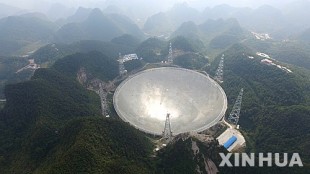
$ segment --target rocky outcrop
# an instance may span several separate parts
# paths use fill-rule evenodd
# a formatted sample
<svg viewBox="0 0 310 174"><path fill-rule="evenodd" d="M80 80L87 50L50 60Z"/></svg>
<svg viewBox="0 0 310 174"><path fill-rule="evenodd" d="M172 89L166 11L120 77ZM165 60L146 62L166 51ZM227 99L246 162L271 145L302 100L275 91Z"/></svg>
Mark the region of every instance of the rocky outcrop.
<svg viewBox="0 0 310 174"><path fill-rule="evenodd" d="M87 78L86 69L82 67L82 69L81 67L77 74L77 79L80 84L85 85L87 81Z"/></svg>
<svg viewBox="0 0 310 174"><path fill-rule="evenodd" d="M109 110L107 99L109 92L110 92L116 89L115 88L114 82L105 82L97 78L90 78L92 77L91 75L87 73L86 69L82 67L83 68L80 68L77 74L77 81L89 90L91 90L97 93L100 97L101 101L102 115L105 116L108 114Z"/></svg>
<svg viewBox="0 0 310 174"><path fill-rule="evenodd" d="M214 162L209 158L204 155L200 150L199 146L198 146L196 141L192 139L191 140L192 144L192 148L193 154L194 155L193 159L196 163L197 164L196 171L197 173L201 174L205 173L210 174L217 174L219 171Z"/></svg>

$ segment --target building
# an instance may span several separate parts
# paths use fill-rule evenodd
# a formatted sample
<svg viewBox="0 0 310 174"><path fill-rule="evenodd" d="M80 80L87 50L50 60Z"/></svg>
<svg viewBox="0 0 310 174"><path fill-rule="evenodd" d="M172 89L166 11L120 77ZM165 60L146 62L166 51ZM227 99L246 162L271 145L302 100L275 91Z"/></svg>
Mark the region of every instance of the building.
<svg viewBox="0 0 310 174"><path fill-rule="evenodd" d="M236 136L232 136L227 142L225 142L223 146L227 149L228 149L237 141L237 137Z"/></svg>

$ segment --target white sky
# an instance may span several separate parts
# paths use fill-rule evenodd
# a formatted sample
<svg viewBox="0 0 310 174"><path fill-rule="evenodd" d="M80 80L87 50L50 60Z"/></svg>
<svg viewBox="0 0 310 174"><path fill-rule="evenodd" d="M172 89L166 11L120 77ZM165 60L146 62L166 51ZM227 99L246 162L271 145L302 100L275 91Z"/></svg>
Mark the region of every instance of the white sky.
<svg viewBox="0 0 310 174"><path fill-rule="evenodd" d="M293 1L295 0L121 0L124 2L129 3L135 1L145 2L148 1L158 4L162 4L164 6L171 6L175 3L180 2L184 2L184 1L188 2L191 6L198 8L203 9L203 8L225 3L234 6L240 6L257 7L264 4L269 4L275 6L283 6L289 2ZM47 8L50 4L56 3L60 3L66 5L64 6L73 7L77 7L81 6L86 7L97 7L101 5L100 7L102 7L105 1L117 1L115 0L0 0L0 3L2 3L10 5L24 9L37 9L43 7Z"/></svg>
<svg viewBox="0 0 310 174"><path fill-rule="evenodd" d="M292 0L155 0L159 3L166 2L164 3L168 2L172 4L176 2L183 2L185 1L189 3L196 4L204 4L207 6L213 6L217 4L221 4L224 3L236 6L256 6L264 4L280 4L284 2L284 3L288 1L294 1ZM106 0L0 0L1 3L17 6L21 7L25 7L29 8L29 7L48 2L51 3L56 3L58 2L64 4L68 6L92 6L98 3L98 2L101 3L105 1ZM143 0L146 1L155 1L153 0ZM127 0L127 2L133 1L131 0Z"/></svg>

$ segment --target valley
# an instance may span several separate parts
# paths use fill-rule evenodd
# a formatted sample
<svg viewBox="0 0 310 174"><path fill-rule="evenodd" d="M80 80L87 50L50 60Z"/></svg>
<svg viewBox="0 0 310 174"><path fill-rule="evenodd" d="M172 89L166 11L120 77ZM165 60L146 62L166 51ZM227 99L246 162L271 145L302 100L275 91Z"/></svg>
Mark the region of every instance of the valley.
<svg viewBox="0 0 310 174"><path fill-rule="evenodd" d="M0 173L164 173L254 173L268 173L295 174L308 173L310 166L310 68L310 50L309 31L310 25L306 19L310 16L310 2L306 0L290 2L287 6L281 8L268 5L262 5L258 7L243 7L220 4L202 9L194 8L192 2L175 4L160 10L158 2L152 1L148 3L137 0L130 2L118 0L98 3L93 7L64 8L60 3L57 15L48 10L35 12L20 9L1 4L0 21ZM219 167L221 159L220 153L299 153L303 162L304 167L239 167ZM198 73L197 77L181 74L141 77L142 81L134 83L132 88L120 94L117 99L124 101L119 108L128 108L125 113L133 122L125 121L115 105L115 91L126 82L140 74L160 69L164 70L169 69ZM198 122L202 118L206 118L217 108L217 104L224 108L223 114L214 125L205 130L182 132L170 131L188 129L191 125L198 124L204 127L212 121ZM217 95L206 95L213 92L208 85L199 94L191 91L200 91L204 79L210 79L210 83L219 87L225 95L223 104L216 103ZM163 127L157 134L150 133L132 123ZM242 88L242 102L238 108L234 107ZM236 122L230 118L234 110L238 117Z"/></svg>

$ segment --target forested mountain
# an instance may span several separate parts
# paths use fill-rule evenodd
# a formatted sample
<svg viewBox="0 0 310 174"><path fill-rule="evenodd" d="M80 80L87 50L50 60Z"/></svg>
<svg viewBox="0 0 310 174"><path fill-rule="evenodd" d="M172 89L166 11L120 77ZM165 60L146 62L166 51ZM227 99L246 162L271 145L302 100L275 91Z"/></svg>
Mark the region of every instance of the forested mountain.
<svg viewBox="0 0 310 174"><path fill-rule="evenodd" d="M190 21L196 21L198 20L200 15L198 11L196 9L192 8L188 5L188 4L184 3L182 4L178 4L168 11L164 13L163 12L159 13L156 14L148 18L149 19L145 22L144 29L145 32L154 35L159 35L164 34L166 35L172 32L182 24L182 23Z"/></svg>
<svg viewBox="0 0 310 174"><path fill-rule="evenodd" d="M41 15L27 14L29 15L13 16L7 17L0 20L0 55L9 55L14 53L19 50L23 47L36 42L41 42L43 43L48 41L52 37L55 30L56 30L56 26L51 22L45 19Z"/></svg>
<svg viewBox="0 0 310 174"><path fill-rule="evenodd" d="M114 38L111 41L112 43L121 45L125 46L126 45L129 47L135 48L142 42L139 39L133 36L128 34L124 34L124 35Z"/></svg>
<svg viewBox="0 0 310 174"><path fill-rule="evenodd" d="M228 47L235 43L239 42L243 39L244 39L247 33L244 29L242 29L237 21L233 19L229 19L225 20L220 19L218 20L208 20L200 25L196 25L196 24L192 22L188 22L184 23L173 33L171 37L179 36L183 36L189 39L194 39L201 42L201 41L210 48L219 49L223 49Z"/></svg>
<svg viewBox="0 0 310 174"><path fill-rule="evenodd" d="M289 168L285 167L281 168L271 167L224 167L214 168L211 163L214 162L215 166L219 166L219 162L221 161L221 157L217 155L226 151L224 149L220 148L216 142L203 143L194 138L187 139L177 139L175 144L171 144L165 149L158 153L159 158L157 164L157 173L199 173L198 171L202 172L202 173L206 172L217 171L218 173L231 174L240 174L249 173L254 174L269 173L296 174L307 173L307 168ZM192 149L196 144L199 150L195 152ZM210 160L209 163L204 163L204 159ZM230 158L233 164L234 159Z"/></svg>
<svg viewBox="0 0 310 174"><path fill-rule="evenodd" d="M309 50L310 46L309 44L300 42L288 42L290 43L282 44L278 44L280 45L270 47L269 51L273 57L280 61L286 62L292 64L309 69L310 69L310 54L308 50Z"/></svg>
<svg viewBox="0 0 310 174"><path fill-rule="evenodd" d="M33 53L30 57L35 59L35 61L41 64L46 64L46 63L50 64L63 57L69 55L79 52L82 53L86 53L92 51L98 51L106 55L115 59L119 58L119 53L123 54L129 54L134 53L140 42L139 39L129 35L122 35L122 36L115 38L110 42L106 42L94 40L86 40L80 41L70 44L50 44L43 47Z"/></svg>
<svg viewBox="0 0 310 174"><path fill-rule="evenodd" d="M1 167L1 171L5 173L60 173L99 172L114 173L118 170L127 173L145 173L149 167L147 158L152 146L150 143L142 134L125 123L114 119L108 120L101 117L99 96L92 92L86 90L76 81L69 78L57 71L46 69L39 69L30 81L14 85L7 86L6 90L7 104L0 114L0 129L1 133L0 138L1 142L5 142L0 144ZM114 168L120 165L124 166L120 168Z"/></svg>
<svg viewBox="0 0 310 174"><path fill-rule="evenodd" d="M76 80L77 71L83 66L89 74L104 80L110 80L117 76L118 70L118 62L98 52L91 52L86 54L77 54L66 57L57 61L51 69L39 69L30 81L7 86L6 91L7 104L0 114L0 121L1 141L6 143L0 145L1 167L5 173L59 173L100 172L113 173L121 171L125 173L148 173L156 171L160 173L169 173L173 171L195 172L197 164L202 169L204 165L201 161L203 154L217 165L221 161L218 152L226 152L215 142L206 145L195 139L202 153L193 154L191 137L185 141L180 138L159 152L157 157L151 157L153 145L142 133L116 118L103 118L100 114L100 102L97 95L83 88ZM292 68L293 73L288 73L278 68L260 63L261 58L256 56L251 50L242 45L235 45L223 54L226 54L223 86L228 96L229 105L231 106L239 90L243 87L245 91L240 120L241 130L246 133L248 151L267 152L271 151L300 152L304 162L308 163L310 157L304 153L307 149L308 130L307 126L310 100L309 89L310 85L309 72L298 68ZM219 168L220 172L230 173L241 172L257 173L264 171L283 173L302 173L304 169L256 168ZM220 57L217 58L207 70L212 74L216 68ZM160 47L163 43L159 40L153 39L148 41L149 45ZM176 59L176 63L184 59L180 57ZM274 142L278 142L277 146L273 146ZM255 56L250 60L248 56ZM195 66L187 68L200 68ZM185 58L191 57L188 54ZM301 143L292 143L296 141Z"/></svg>
<svg viewBox="0 0 310 174"><path fill-rule="evenodd" d="M206 47L213 38L215 40L211 42L211 48L225 48L233 43L240 40L234 36L233 32L227 33L228 28L234 26L236 32L242 28L253 31L270 33L273 38L288 38L291 36L295 36L310 27L303 19L310 15L306 9L310 2L305 1L303 2L297 2L281 10L268 6L262 6L256 9L231 7L227 5L220 5L213 8L207 8L202 12L197 11L185 3L176 5L168 11L159 13L149 18L143 28L146 33L170 39L178 35L183 35L189 38L192 37L203 41ZM80 7L74 15L56 22L49 21L47 17L42 14L34 13L18 16L11 16L0 20L0 42L1 46L0 51L0 55L25 55L32 51L37 49L44 44L53 42L58 43L71 43L83 40L94 40L109 41L124 34L129 34L141 39L145 39L144 34L134 22L129 18L118 13L107 12L103 13L98 9L85 8ZM217 27L217 36L208 29ZM301 34L300 37L306 39L307 34ZM296 26L294 21L300 21ZM140 25L142 21L135 21ZM232 18L237 19L234 23ZM298 10L291 8L295 6ZM221 40L226 41L220 44ZM224 43L228 44L221 46Z"/></svg>
<svg viewBox="0 0 310 174"><path fill-rule="evenodd" d="M113 80L115 78L119 75L118 67L118 63L116 60L101 53L96 51L95 51L84 54L78 53L77 53L63 58L55 62L54 66L52 67L54 68L59 72L65 75L74 79L76 78L76 75L81 68L83 68L90 74L94 77L95 77L99 78L105 81Z"/></svg>
<svg viewBox="0 0 310 174"><path fill-rule="evenodd" d="M139 23L143 25L143 24L147 19L150 16L162 10L166 9L166 6L172 2L166 1L150 0L147 1L143 0L136 0L132 1L124 0L107 0L106 2L105 0L106 7L103 12L112 13L110 12L115 13L124 14L130 18L134 21Z"/></svg>
<svg viewBox="0 0 310 174"><path fill-rule="evenodd" d="M306 28L310 27L307 19L310 15L309 9L310 5L310 2L305 0L300 0L289 4L282 9L278 9L274 7L268 5L264 5L254 9L250 8L233 7L228 5L220 5L213 8L206 8L203 13L203 18L206 19L210 18L215 19L224 18L222 19L234 18L238 20L241 26L251 31L269 33L273 36L280 39L286 38L301 31Z"/></svg>
<svg viewBox="0 0 310 174"><path fill-rule="evenodd" d="M56 28L56 26L51 22L47 20L47 18L42 15L35 13L31 13L33 14L27 14L19 16L12 16L4 18L0 20L0 32L1 40L8 40L8 41L12 40L28 42L40 40L45 40L49 39L52 35Z"/></svg>
<svg viewBox="0 0 310 174"><path fill-rule="evenodd" d="M173 49L177 50L181 50L185 52L198 52L205 48L202 42L198 42L200 41L197 39L185 37L182 35L172 38L169 42L173 45Z"/></svg>
<svg viewBox="0 0 310 174"><path fill-rule="evenodd" d="M252 31L261 32L267 32L271 33L279 30L287 26L286 20L285 19L281 11L282 10L280 10L268 5L264 5L254 10L250 13L243 16L243 20L242 18L238 18L239 22L240 20L241 25Z"/></svg>
<svg viewBox="0 0 310 174"><path fill-rule="evenodd" d="M159 62L163 60L168 53L168 43L159 39L155 38L149 38L143 42L137 47L136 52L139 56L143 58L146 62Z"/></svg>
<svg viewBox="0 0 310 174"><path fill-rule="evenodd" d="M4 91L5 85L19 82L24 81L30 79L31 76L33 71L31 70L26 70L22 72L18 73L16 73L18 70L22 68L28 64L28 61L23 58L19 57L0 57L0 98L5 98L4 93Z"/></svg>
<svg viewBox="0 0 310 174"><path fill-rule="evenodd" d="M309 69L310 67L310 54L309 50L310 48L310 44L305 41L302 41L302 39L298 40L294 39L295 40L288 40L283 42L279 42L272 40L265 41L259 40L252 38L253 39L248 39L243 43L246 45L251 48L255 51L257 52L261 52L265 53L269 55L276 60L302 67Z"/></svg>
<svg viewBox="0 0 310 174"><path fill-rule="evenodd" d="M307 124L309 122L310 82L309 78L310 76L310 71L291 67L293 73L288 73L275 66L269 66L260 62L263 58L256 56L254 52L242 45L236 45L224 53L225 59L224 81L223 86L228 98L228 102L232 105L235 100L231 96L236 96L241 88L245 90L240 120L240 125L244 131L249 136L247 140L247 148L249 151L262 152L298 152L302 155L305 162L309 163L310 156L303 152L307 151L309 139L309 128ZM218 65L220 57L211 65L213 73ZM248 57L253 55L254 59Z"/></svg>
<svg viewBox="0 0 310 174"><path fill-rule="evenodd" d="M200 54L196 53L185 53L185 54L178 56L174 59L174 64L179 65L181 67L189 69L199 70L205 67L209 62L209 60L207 58Z"/></svg>
<svg viewBox="0 0 310 174"><path fill-rule="evenodd" d="M77 10L61 4L49 4L44 12L47 16L41 13L24 11L22 15L16 15L21 10L0 3L0 173L34 174L49 173L163 173L212 173L207 171L212 170L227 174L234 173L270 173L293 174L309 173L310 161L310 25L310 1L300 0L278 9L268 5L253 8L219 5L200 11L185 3L160 8L157 0L144 1L108 0L97 4L95 9L80 6ZM303 168L218 167L221 160L218 152L228 152L216 139L209 129L203 143L197 134L191 133L176 135L170 143L159 142L159 136L145 134L119 118L113 107L113 93L119 83L142 69L171 66L189 69L208 74L212 79L217 69L222 56L225 58L223 71L224 77L223 83L219 83L225 91L228 101L227 118L242 87L244 92L238 128L246 140L246 146L238 150L249 153L299 153L304 164ZM128 73L121 75L118 59L123 55L136 53L139 59L125 61L124 66ZM168 62L170 43L172 47L172 62ZM38 63L41 68L21 68ZM104 106L108 107L108 112L103 115ZM98 93L96 85L104 87ZM164 146L160 150L157 145Z"/></svg>
<svg viewBox="0 0 310 174"><path fill-rule="evenodd" d="M310 24L306 21L310 16L309 8L310 6L310 1L302 0L287 5L285 8L279 9L268 5L264 5L256 8L242 7L235 7L224 4L213 7L212 8L208 7L202 12L195 11L184 4L179 5L180 8L174 8L165 12L158 13L148 18L144 26L144 31L153 35L159 35L164 34L168 36L184 22L192 21L199 25L205 21L211 19L217 20L218 19L226 19L235 18L243 28L252 31L272 34L275 38L284 39L300 32L305 29L310 27ZM180 20L173 15L178 14L175 9L180 9L179 12L187 15Z"/></svg>
<svg viewBox="0 0 310 174"><path fill-rule="evenodd" d="M104 15L100 9L94 9L89 15L85 21L79 22L70 23L65 25L58 30L56 34L55 41L57 42L70 43L82 40L95 40L108 41L116 37L120 36L124 34L129 34L139 38L143 38L143 34L140 30L137 25L132 22L129 18L116 14L110 14Z"/></svg>
<svg viewBox="0 0 310 174"><path fill-rule="evenodd" d="M275 8L267 5L262 6L256 9L244 8L239 8L233 7L226 5L222 5L214 7L213 9L208 8L204 10L203 14L204 18L209 19L207 18L216 19L222 18L225 19L232 18L236 18L240 23L242 26L250 30L258 32L267 32L267 31L271 32L274 30L280 29L278 27L282 28L285 23L284 22L284 18L282 12L278 9Z"/></svg>

